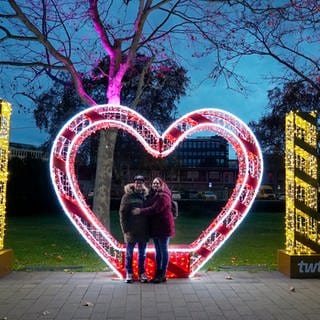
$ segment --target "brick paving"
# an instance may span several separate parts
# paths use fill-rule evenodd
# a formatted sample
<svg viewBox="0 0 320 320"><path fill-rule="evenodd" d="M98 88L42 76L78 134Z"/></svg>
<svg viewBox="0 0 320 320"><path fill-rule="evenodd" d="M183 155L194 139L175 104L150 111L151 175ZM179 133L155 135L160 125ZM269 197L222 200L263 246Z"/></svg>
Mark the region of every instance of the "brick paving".
<svg viewBox="0 0 320 320"><path fill-rule="evenodd" d="M260 272L236 271L234 272L212 272L200 273L193 279L171 279L163 284L141 284L137 282L129 284L114 278L111 272L99 272L95 273L79 272L13 272L6 276L0 278L0 320L27 320L44 319L67 320L82 320L87 319L94 320L113 319L133 320L144 319L148 320L193 319L223 320L227 319L242 320L274 319L285 320L320 319L320 279L291 279L278 272Z"/></svg>

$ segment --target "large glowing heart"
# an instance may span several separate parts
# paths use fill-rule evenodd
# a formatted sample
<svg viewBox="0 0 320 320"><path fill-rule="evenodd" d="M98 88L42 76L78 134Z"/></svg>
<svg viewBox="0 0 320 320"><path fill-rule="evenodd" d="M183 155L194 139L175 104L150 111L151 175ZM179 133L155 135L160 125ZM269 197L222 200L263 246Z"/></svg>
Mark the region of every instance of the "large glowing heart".
<svg viewBox="0 0 320 320"><path fill-rule="evenodd" d="M217 109L199 109L188 114L175 121L161 136L156 130L146 119L136 112L126 107L118 105L99 105L87 109L81 112L68 121L58 134L53 144L50 159L50 166L51 176L55 191L64 211L78 231L97 253L121 279L125 273L124 261L125 245L117 241L100 222L91 210L79 188L74 165L77 152L80 146L87 137L98 130L109 128L123 129L131 134L144 146L145 150L155 157L165 157L174 151L177 145L189 135L201 131L212 131L224 137L233 147L237 155L239 166L239 171L237 181L231 196L219 214L192 244L170 245L170 260L167 277L182 277L193 276L215 253L237 228L248 212L253 202L260 184L263 170L263 162L261 152L255 137L249 128L239 119L227 112ZM147 274L152 275L154 267L154 248L148 247Z"/></svg>

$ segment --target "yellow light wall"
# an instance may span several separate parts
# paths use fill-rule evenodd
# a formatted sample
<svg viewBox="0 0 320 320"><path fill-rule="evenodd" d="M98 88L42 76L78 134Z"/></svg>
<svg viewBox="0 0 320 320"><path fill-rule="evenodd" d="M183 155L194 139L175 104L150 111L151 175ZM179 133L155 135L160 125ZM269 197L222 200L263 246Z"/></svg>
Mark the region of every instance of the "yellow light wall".
<svg viewBox="0 0 320 320"><path fill-rule="evenodd" d="M0 99L0 252L4 247L5 225L6 203L6 190L8 174L8 163L9 141L10 118L11 114L11 105L8 103Z"/></svg>
<svg viewBox="0 0 320 320"><path fill-rule="evenodd" d="M285 158L286 172L286 253L291 255L296 254L309 254L320 253L320 216L318 212L318 159L317 148L318 136L316 123L318 115L314 112L308 113L302 113L290 112L286 118L286 154Z"/></svg>

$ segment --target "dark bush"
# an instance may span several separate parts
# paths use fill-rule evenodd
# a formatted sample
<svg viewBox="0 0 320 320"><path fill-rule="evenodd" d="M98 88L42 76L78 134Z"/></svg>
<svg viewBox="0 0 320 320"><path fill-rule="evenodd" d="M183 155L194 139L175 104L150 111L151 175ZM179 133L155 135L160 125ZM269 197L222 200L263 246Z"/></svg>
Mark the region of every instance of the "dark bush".
<svg viewBox="0 0 320 320"><path fill-rule="evenodd" d="M26 159L12 158L9 162L8 167L9 171L7 187L7 215L24 215L45 213L49 213L57 210L58 208L57 202L50 178L48 162L38 159L24 158Z"/></svg>

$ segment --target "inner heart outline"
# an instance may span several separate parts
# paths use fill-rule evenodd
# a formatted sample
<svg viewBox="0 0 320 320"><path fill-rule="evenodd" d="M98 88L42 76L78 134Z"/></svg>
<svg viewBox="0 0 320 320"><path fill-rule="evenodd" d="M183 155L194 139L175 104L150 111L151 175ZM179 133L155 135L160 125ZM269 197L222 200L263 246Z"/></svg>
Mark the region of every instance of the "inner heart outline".
<svg viewBox="0 0 320 320"><path fill-rule="evenodd" d="M260 147L255 137L246 124L230 113L219 109L200 109L189 113L172 123L161 136L150 122L138 113L124 106L118 105L106 104L91 107L79 113L69 120L59 132L53 144L50 157L50 171L54 189L65 213L79 232L95 251L121 279L125 274L124 261L125 245L117 241L99 221L88 205L79 187L74 165L77 152L84 140L93 133L101 129L112 128L122 129L134 136L153 157L165 157L172 153L181 141L191 134L202 131L212 131L224 137L233 147L237 155L239 164L239 172L236 184L231 196L219 214L192 244L169 245L170 259L169 276L175 277L188 276L192 277L216 252L238 227L248 213L260 186L263 169L263 162ZM147 268L147 273L153 273L148 268L154 268L154 260ZM148 247L147 251L154 254L154 248Z"/></svg>

